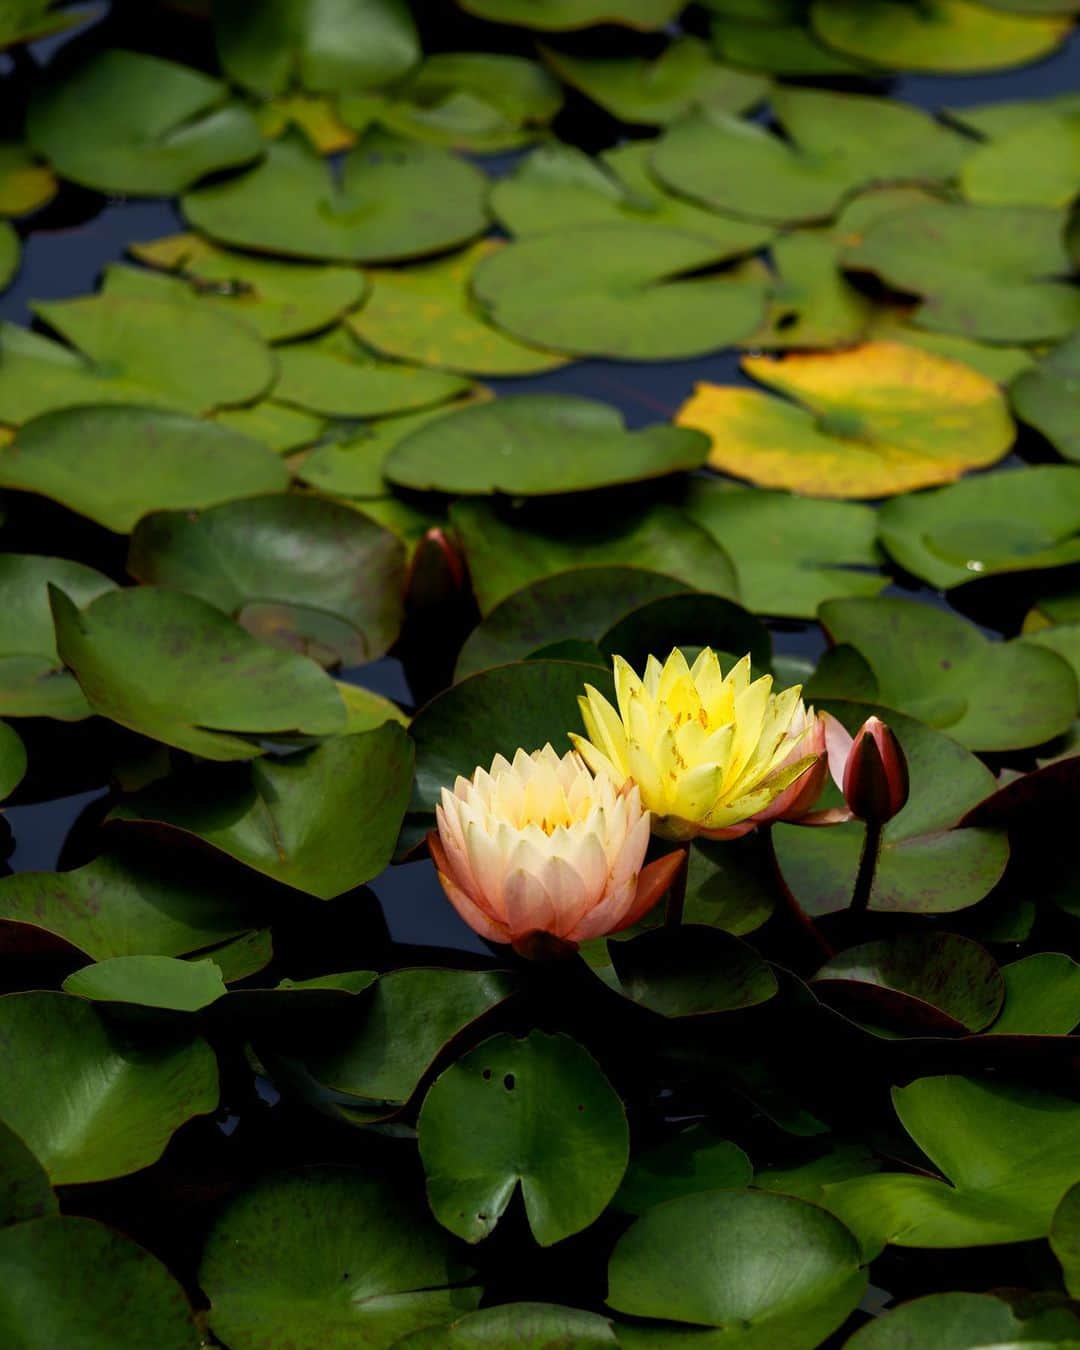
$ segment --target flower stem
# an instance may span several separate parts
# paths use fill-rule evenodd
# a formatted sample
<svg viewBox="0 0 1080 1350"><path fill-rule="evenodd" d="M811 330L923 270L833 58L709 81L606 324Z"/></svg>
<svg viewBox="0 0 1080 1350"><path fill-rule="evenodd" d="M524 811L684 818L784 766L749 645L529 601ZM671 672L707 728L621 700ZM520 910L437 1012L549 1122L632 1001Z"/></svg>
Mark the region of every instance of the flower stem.
<svg viewBox="0 0 1080 1350"><path fill-rule="evenodd" d="M671 884L666 901L665 920L665 927L678 928L682 923L688 876L689 854L689 846L684 851L683 862Z"/></svg>
<svg viewBox="0 0 1080 1350"><path fill-rule="evenodd" d="M879 855L883 828L880 823L867 822L865 838L849 908L851 913L862 914L867 912Z"/></svg>

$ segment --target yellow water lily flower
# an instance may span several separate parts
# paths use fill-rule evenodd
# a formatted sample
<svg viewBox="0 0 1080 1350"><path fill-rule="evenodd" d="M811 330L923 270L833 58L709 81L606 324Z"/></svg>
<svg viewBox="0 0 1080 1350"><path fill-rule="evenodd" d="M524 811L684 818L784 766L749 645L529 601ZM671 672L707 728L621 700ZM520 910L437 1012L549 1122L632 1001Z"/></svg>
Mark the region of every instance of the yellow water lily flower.
<svg viewBox="0 0 1080 1350"><path fill-rule="evenodd" d="M752 680L749 654L724 674L715 653L706 647L690 666L681 650L674 650L663 664L650 655L642 678L621 657L613 658L618 711L591 685L579 701L588 736L570 735L575 747L595 773L608 775L618 787L631 780L639 788L643 805L653 813L653 832L668 839L685 840L699 835L732 839L770 820L805 818L823 788L827 769L825 720L802 702L800 685L773 694L771 675Z"/></svg>

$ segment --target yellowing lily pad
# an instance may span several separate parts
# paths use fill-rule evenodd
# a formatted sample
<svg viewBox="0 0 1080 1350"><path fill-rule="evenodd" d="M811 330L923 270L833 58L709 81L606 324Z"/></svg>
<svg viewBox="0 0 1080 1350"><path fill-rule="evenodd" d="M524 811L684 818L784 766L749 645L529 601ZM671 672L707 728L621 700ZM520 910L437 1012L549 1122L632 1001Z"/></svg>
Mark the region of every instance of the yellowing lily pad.
<svg viewBox="0 0 1080 1350"><path fill-rule="evenodd" d="M279 95L256 109L256 116L261 133L268 139L276 139L294 128L302 134L316 151L323 155L339 153L352 148L358 140L357 134L341 121L331 99L323 95L310 95L299 92Z"/></svg>
<svg viewBox="0 0 1080 1350"><path fill-rule="evenodd" d="M479 17L498 23L519 25L539 30L571 30L609 23L647 31L661 28L676 17L684 0L461 0L462 7Z"/></svg>
<svg viewBox="0 0 1080 1350"><path fill-rule="evenodd" d="M52 199L58 188L57 180L51 168L35 157L28 147L16 142L0 142L0 216L20 216L39 209Z"/></svg>
<svg viewBox="0 0 1080 1350"><path fill-rule="evenodd" d="M1064 458L1080 464L1080 335L1073 335L1042 360L1035 369L1026 372L1016 379L1010 389L1010 396L1015 412L1022 421L1034 427L1047 437Z"/></svg>
<svg viewBox="0 0 1080 1350"><path fill-rule="evenodd" d="M961 174L961 187L968 201L987 205L1038 206L1052 209L1066 207L1080 191L1080 109L1035 120L978 148L964 165Z"/></svg>
<svg viewBox="0 0 1080 1350"><path fill-rule="evenodd" d="M702 384L678 412L676 423L706 431L713 443L709 461L713 467L768 487L780 487L812 496L859 497L885 496L951 481L967 470L1000 460L1011 444L1015 432L1001 391L992 380L959 363L896 343L870 343L844 352L790 355L778 361L744 356L742 366L748 373L799 402L781 401L756 390Z"/></svg>
<svg viewBox="0 0 1080 1350"><path fill-rule="evenodd" d="M868 335L875 340L903 343L968 365L1003 386L1009 385L1015 378L1035 365L1035 359L1026 348L981 342L954 334L921 329L908 322L903 311L888 310L878 307L873 311Z"/></svg>
<svg viewBox="0 0 1080 1350"><path fill-rule="evenodd" d="M409 268L380 270L371 275L371 292L363 308L349 318L349 327L364 343L387 356L460 373L497 376L534 374L566 364L566 357L521 343L489 324L472 301L469 288L472 273L477 264L503 246L494 240L482 240L460 253Z"/></svg>

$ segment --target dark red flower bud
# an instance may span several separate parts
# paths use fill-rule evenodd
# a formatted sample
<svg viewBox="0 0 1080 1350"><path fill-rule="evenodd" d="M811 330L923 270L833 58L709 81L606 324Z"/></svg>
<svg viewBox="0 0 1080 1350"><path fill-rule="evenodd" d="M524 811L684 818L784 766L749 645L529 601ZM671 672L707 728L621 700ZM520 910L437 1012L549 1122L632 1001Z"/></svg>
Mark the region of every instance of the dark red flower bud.
<svg viewBox="0 0 1080 1350"><path fill-rule="evenodd" d="M854 738L843 773L843 793L848 806L855 816L869 823L882 825L894 817L905 805L909 792L909 779L906 757L894 733L887 724L875 716L870 716L862 726Z"/></svg>
<svg viewBox="0 0 1080 1350"><path fill-rule="evenodd" d="M467 580L465 562L455 542L444 528L435 526L427 530L415 548L406 574L405 589L408 604L411 609L439 607L466 588Z"/></svg>

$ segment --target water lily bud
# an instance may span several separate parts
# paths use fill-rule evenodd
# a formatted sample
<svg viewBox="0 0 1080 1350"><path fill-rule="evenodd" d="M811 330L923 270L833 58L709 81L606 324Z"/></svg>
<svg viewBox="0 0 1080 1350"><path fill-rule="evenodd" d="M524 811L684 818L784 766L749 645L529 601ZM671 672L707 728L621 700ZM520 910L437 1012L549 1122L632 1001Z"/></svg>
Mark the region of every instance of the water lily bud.
<svg viewBox="0 0 1080 1350"><path fill-rule="evenodd" d="M588 737L570 737L591 768L621 786L630 780L638 786L644 806L653 813L653 828L656 834L681 841L696 836L735 838L770 820L799 820L807 814L822 791L827 773L825 721L803 703L798 685L774 695L770 675L751 681L749 655L741 659L724 675L714 651L705 648L690 667L681 651L675 649L664 664L650 656L642 678L620 657L613 658L618 711L590 685L580 703Z"/></svg>
<svg viewBox="0 0 1080 1350"><path fill-rule="evenodd" d="M642 866L650 835L649 820L636 787L621 790L606 775L595 779L580 756L572 751L561 758L549 745L531 754L519 749L511 762L497 754L489 770L478 767L470 780L459 776L452 791L444 787L436 812L438 828L427 837L443 890L465 922L486 940L510 944L529 957L571 954L581 942L632 926L659 900L679 868L681 852Z"/></svg>
<svg viewBox="0 0 1080 1350"><path fill-rule="evenodd" d="M905 805L909 792L909 779L906 757L894 733L887 724L875 716L871 716L863 724L851 744L843 774L842 789L846 802L855 816L869 823L881 825L893 818Z"/></svg>

